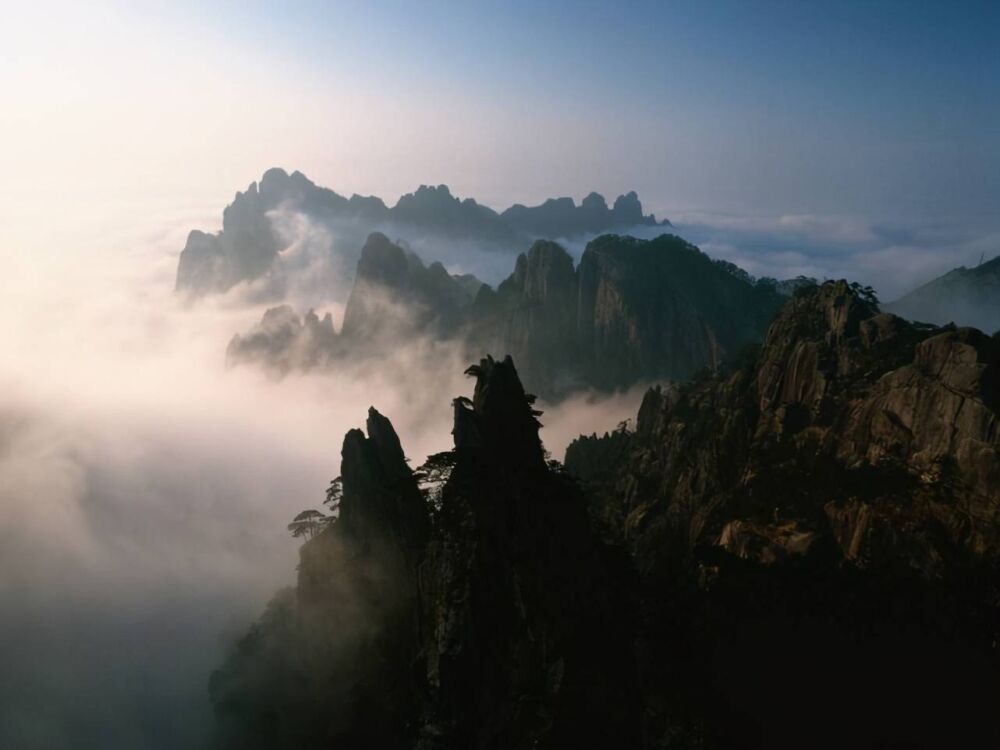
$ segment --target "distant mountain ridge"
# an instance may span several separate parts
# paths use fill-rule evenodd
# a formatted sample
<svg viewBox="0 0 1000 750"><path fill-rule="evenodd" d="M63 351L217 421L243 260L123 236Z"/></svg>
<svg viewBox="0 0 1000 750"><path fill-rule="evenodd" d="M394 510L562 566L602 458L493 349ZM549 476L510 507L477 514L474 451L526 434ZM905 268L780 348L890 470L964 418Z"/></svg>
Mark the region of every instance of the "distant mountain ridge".
<svg viewBox="0 0 1000 750"><path fill-rule="evenodd" d="M572 198L550 199L533 208L517 204L500 213L469 198L461 199L452 195L447 185L421 185L416 191L402 196L391 208L379 197L354 195L350 199L312 182L303 173L272 168L243 192L239 192L223 213L223 230L215 235L196 230L190 233L179 260L175 289L195 294L225 291L241 281L251 281L268 273L284 246L267 214L282 207L299 212L320 223L335 225L350 236L348 241L330 249L334 257L348 273L357 257L350 252L372 231L391 228L391 234L405 240L415 236L430 235L444 239L476 241L499 251L513 252L535 239L576 237L640 226L669 226L669 221L659 222L653 214L645 215L635 191L619 196L610 208L600 194L590 193L578 207Z"/></svg>
<svg viewBox="0 0 1000 750"><path fill-rule="evenodd" d="M953 322L959 325L971 325L986 331L1000 330L1000 255L973 268L958 267L910 292L897 300L885 306L887 310L911 319L941 325Z"/></svg>
<svg viewBox="0 0 1000 750"><path fill-rule="evenodd" d="M229 364L256 362L281 372L335 364L341 357L375 355L422 336L465 343L472 358L491 350L508 353L525 363L531 389L546 397L557 397L582 388L621 389L645 380L684 380L702 368L714 369L760 339L785 298L771 283L757 282L727 263L714 261L682 238L665 234L651 241L605 234L590 242L576 268L571 256L555 242L539 240L516 259L514 272L495 289L471 277L450 276L440 264L425 265L419 258L374 232L363 247L340 334L311 313L302 320L287 306L271 310L254 330L234 337L226 353Z"/></svg>

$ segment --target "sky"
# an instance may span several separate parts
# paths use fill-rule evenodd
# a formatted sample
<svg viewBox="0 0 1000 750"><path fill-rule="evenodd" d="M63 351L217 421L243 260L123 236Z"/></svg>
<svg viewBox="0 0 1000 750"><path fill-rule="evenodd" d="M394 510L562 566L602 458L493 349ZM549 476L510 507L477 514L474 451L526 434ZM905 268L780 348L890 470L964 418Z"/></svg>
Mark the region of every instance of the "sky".
<svg viewBox="0 0 1000 750"><path fill-rule="evenodd" d="M12 3L0 35L4 99L2 122L4 200L45 189L202 199L220 204L273 164L299 170L342 192L376 193L390 199L423 183L447 182L455 192L498 207L563 194L581 197L594 188L612 195L634 188L658 214L692 211L760 215L806 214L863 216L874 220L991 219L1000 191L1000 8L995 2L688 2L620 3L188 2Z"/></svg>
<svg viewBox="0 0 1000 750"><path fill-rule="evenodd" d="M259 373L225 371L223 353L230 337L260 319L263 308L224 297L189 309L172 294L177 258L190 228L219 229L222 207L272 165L298 171L344 194L377 194L390 202L421 184L441 184L496 208L598 191L610 198L637 189L647 210L673 220L680 234L757 275L842 277L872 282L887 300L949 268L1000 252L1000 2L455 2L59 2L0 0L0 631L0 746L37 750L77 747L200 747L209 729L205 676L275 589L293 580L296 548L284 526L297 511L314 504L338 468L340 440L373 403L393 421L414 460L450 444L450 398L470 391L458 354L420 344L375 375L348 371L272 382ZM603 399L587 394L545 413L543 438L556 457L576 434L613 426L637 409L640 390Z"/></svg>

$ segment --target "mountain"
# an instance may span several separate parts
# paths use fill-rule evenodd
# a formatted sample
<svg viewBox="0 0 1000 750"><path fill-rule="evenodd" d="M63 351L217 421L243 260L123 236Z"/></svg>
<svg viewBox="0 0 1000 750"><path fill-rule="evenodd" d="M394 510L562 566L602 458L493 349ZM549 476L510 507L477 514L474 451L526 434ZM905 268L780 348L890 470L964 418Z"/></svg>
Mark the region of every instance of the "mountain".
<svg viewBox="0 0 1000 750"><path fill-rule="evenodd" d="M581 439L567 449L565 468L580 478L591 497L593 515L609 537L628 548L641 579L642 626L636 641L647 716L647 738L684 737L670 747L796 747L808 736L810 747L923 747L996 745L1000 728L989 706L1000 700L1000 660L997 652L1000 593L1000 339L969 328L928 329L879 311L843 282L830 282L792 298L770 328L754 360L727 376L702 378L684 386L647 392L635 428Z"/></svg>
<svg viewBox="0 0 1000 750"><path fill-rule="evenodd" d="M472 275L450 275L439 262L426 266L416 254L391 242L382 233L373 233L367 239L358 262L354 284L347 301L342 328L338 335L329 313L322 320L311 310L301 319L289 305L282 305L268 310L258 324L247 333L235 335L227 347L226 360L229 366L250 363L260 365L278 376L291 371L331 366L345 357L377 356L387 348L401 346L414 336L430 336L436 339L450 339L458 336L469 315L476 296L483 284Z"/></svg>
<svg viewBox="0 0 1000 750"><path fill-rule="evenodd" d="M346 311L341 338L352 343L316 336L303 340L276 330L272 346L256 343L264 330L261 325L247 337L235 337L229 348L229 362L261 361L279 370L297 357L305 368L331 361L335 351L342 356L358 356L420 336L464 342L472 359L494 350L510 354L523 364L532 389L549 399L582 388L621 389L645 380L683 380L704 367L714 369L760 339L784 298L771 284L758 284L730 264L712 261L694 246L675 236L664 235L649 241L609 234L589 242L577 268L564 248L551 241L536 241L527 253L518 256L513 273L495 289L471 279L449 275L439 263L426 268L416 256L375 233L365 244ZM316 353L303 350L311 343L324 350Z"/></svg>
<svg viewBox="0 0 1000 750"><path fill-rule="evenodd" d="M908 293L899 299L887 305L886 309L907 318L937 324L953 323L973 326L989 331L1000 330L1000 256L973 268L959 267Z"/></svg>
<svg viewBox="0 0 1000 750"><path fill-rule="evenodd" d="M379 198L353 195L350 199L315 184L298 171L289 174L280 168L266 170L259 183L252 183L245 192L238 192L233 202L223 212L223 230L215 235L196 230L191 232L179 260L175 289L197 295L227 290L239 282L257 280L271 272L279 255L290 241L274 226L273 213L283 211L301 215L337 235L329 250L334 268L348 275L358 256L353 252L372 231L385 231L403 240L430 238L478 243L498 251L511 252L539 237L577 237L640 225L657 226L656 217L643 215L641 204L634 191L619 197L610 210L602 197L593 192L577 207L571 198L552 199L537 207L514 206L500 214L470 198L462 200L452 195L447 186L420 186L414 193L403 195L391 209Z"/></svg>
<svg viewBox="0 0 1000 750"><path fill-rule="evenodd" d="M524 236L531 237L561 238L589 234L599 234L615 228L641 226L655 226L659 223L653 215L645 216L637 195L634 191L616 198L613 208L609 208L603 196L593 192L584 198L580 206L576 206L571 198L550 199L535 207L526 207L518 203L504 211L501 216L505 223Z"/></svg>
<svg viewBox="0 0 1000 750"><path fill-rule="evenodd" d="M916 326L877 309L870 298L842 281L797 291L771 325L757 353L726 373L702 375L685 384L648 390L634 428L580 439L567 450L565 468L545 459L536 413L510 358L482 360L467 371L476 381L473 397L454 400L454 448L411 471L390 421L371 409L366 433L354 429L344 438L341 472L327 495L337 514L301 513L291 528L308 524L295 587L281 592L209 680L221 748L346 746L445 750L535 747L698 748L995 747L1000 740L1000 652L1000 339L970 328ZM557 256L540 265L560 279Z"/></svg>
<svg viewBox="0 0 1000 750"><path fill-rule="evenodd" d="M536 417L511 361L484 360L469 370L477 379L473 398L455 400L454 450L436 457L435 465L444 472L434 491L420 492L419 475L410 470L392 423L372 408L366 434L354 429L345 436L342 453L342 495L336 520L328 519L302 548L296 588L281 592L210 680L210 694L219 722L218 748L330 747L390 748L638 747L641 711L630 632L627 565L616 551L604 544L589 525L586 504L575 482L546 464Z"/></svg>

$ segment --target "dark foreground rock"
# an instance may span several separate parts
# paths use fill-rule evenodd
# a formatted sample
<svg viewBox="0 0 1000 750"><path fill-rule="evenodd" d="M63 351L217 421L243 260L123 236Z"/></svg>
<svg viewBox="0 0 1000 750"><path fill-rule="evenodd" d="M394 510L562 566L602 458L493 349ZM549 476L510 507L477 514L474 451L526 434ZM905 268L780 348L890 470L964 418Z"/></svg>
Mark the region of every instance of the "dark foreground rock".
<svg viewBox="0 0 1000 750"><path fill-rule="evenodd" d="M567 450L566 467L581 476L609 535L629 548L642 582L641 627L636 641L645 699L647 746L830 747L989 747L1000 741L1000 664L997 647L1000 624L1000 413L1000 340L971 329L917 327L876 310L841 281L793 298L772 326L753 361L724 377L707 377L670 392L654 389L646 395L634 433L581 440Z"/></svg>
<svg viewBox="0 0 1000 750"><path fill-rule="evenodd" d="M760 350L723 374L705 374L682 386L649 390L635 424L572 444L563 470L545 459L536 414L511 361L483 360L468 371L477 379L474 396L455 400L454 448L412 473L389 421L371 411L366 435L356 430L344 439L341 514L302 547L298 586L280 594L211 680L210 693L220 722L220 747L468 748L990 748L1000 743L1000 340L972 329L920 327L879 311L844 282L832 282L796 293L769 329Z"/></svg>
<svg viewBox="0 0 1000 750"><path fill-rule="evenodd" d="M455 401L455 449L447 461L451 474L430 503L420 491L389 421L372 409L366 438L359 430L348 433L343 447L343 493L339 518L303 546L297 588L281 593L212 679L209 691L220 720L220 747L491 748L639 747L641 705L632 650L630 596L632 580L622 557L602 543L589 524L585 500L573 480L548 467L538 435L539 425L511 361L484 360L469 371L477 378L474 398Z"/></svg>

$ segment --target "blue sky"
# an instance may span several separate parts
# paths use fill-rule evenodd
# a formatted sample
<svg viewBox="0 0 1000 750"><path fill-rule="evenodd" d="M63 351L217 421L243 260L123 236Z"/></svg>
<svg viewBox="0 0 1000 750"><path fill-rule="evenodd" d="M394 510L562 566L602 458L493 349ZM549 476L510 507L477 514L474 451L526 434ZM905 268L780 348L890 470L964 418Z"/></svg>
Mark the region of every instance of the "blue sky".
<svg viewBox="0 0 1000 750"><path fill-rule="evenodd" d="M325 2L129 2L98 0L91 4L42 2L14 6L0 35L0 82L8 102L0 122L0 167L9 178L0 191L5 206L44 216L62 189L68 202L91 199L99 204L185 201L211 214L270 166L296 169L343 193L377 194L391 200L423 183L448 183L456 195L472 196L494 207L598 190L610 197L635 188L649 210L698 226L698 239L735 259L801 242L804 253L847 258L826 268L851 267L853 253L892 249L891 258L919 248L919 276L1000 247L1000 2L765 2Z"/></svg>
<svg viewBox="0 0 1000 750"><path fill-rule="evenodd" d="M333 84L345 79L395 95L464 101L512 115L578 119L581 131L603 122L601 147L654 198L704 209L911 214L981 214L995 210L1000 184L1000 4L993 2L912 2L370 3L224 4L205 11L173 11L182 25L193 12L225 38ZM530 141L530 128L509 131L511 141ZM573 178L572 169L555 159L550 167ZM585 192L588 185L567 184L566 191ZM679 175L689 184L687 195L676 185Z"/></svg>

